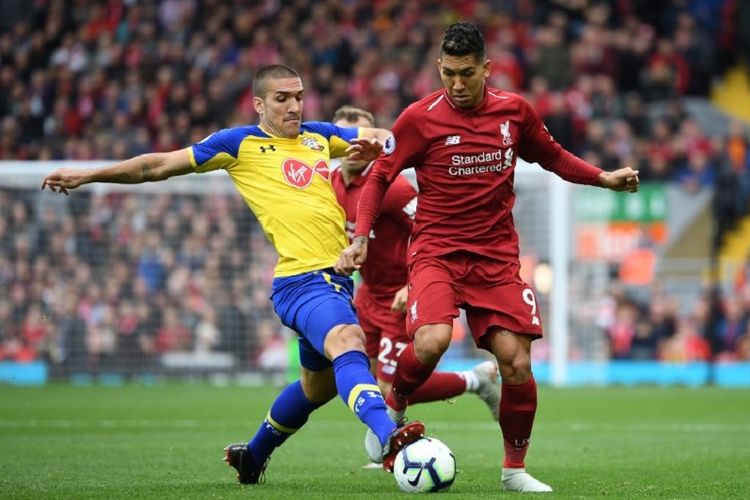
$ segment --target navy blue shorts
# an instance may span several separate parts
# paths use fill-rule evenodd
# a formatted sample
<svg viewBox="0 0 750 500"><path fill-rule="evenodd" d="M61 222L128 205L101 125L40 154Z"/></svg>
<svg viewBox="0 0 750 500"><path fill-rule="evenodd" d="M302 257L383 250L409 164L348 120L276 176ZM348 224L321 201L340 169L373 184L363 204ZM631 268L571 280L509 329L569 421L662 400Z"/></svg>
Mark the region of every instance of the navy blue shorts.
<svg viewBox="0 0 750 500"><path fill-rule="evenodd" d="M299 356L301 365L312 371L321 371L331 366L331 362L325 357L323 346L328 332L337 325L354 324L358 323L352 300L354 283L352 279L346 276L336 275L331 268L287 277L274 278L270 297L276 312L283 324L297 332L299 336Z"/></svg>

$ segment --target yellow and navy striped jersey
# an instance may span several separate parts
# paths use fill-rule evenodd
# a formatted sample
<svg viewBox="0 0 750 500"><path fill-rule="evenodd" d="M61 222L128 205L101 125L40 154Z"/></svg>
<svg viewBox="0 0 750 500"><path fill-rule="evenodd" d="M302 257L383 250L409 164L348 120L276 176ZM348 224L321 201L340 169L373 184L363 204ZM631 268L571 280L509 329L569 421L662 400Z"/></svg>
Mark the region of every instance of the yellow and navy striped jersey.
<svg viewBox="0 0 750 500"><path fill-rule="evenodd" d="M349 140L359 135L359 128L342 128L326 122L303 122L299 136L294 139L271 136L255 125L224 129L189 147L192 166L198 173L225 168L239 192L257 218L279 256L274 276L289 276L332 266L348 242L345 230L345 215L338 203L330 181L329 159L333 157L343 156Z"/></svg>

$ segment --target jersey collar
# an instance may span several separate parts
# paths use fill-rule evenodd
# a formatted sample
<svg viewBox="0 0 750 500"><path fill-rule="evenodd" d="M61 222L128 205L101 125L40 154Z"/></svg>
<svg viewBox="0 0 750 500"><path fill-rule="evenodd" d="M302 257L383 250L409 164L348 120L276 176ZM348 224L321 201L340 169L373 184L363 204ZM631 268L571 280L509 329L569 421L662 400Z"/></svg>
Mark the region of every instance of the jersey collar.
<svg viewBox="0 0 750 500"><path fill-rule="evenodd" d="M302 123L300 126L300 130L298 135L296 138L292 138L284 137L276 135L271 132L267 130L260 124L258 124L258 128L265 134L270 138L277 140L282 140L295 141L299 140L304 133L305 132L302 127Z"/></svg>
<svg viewBox="0 0 750 500"><path fill-rule="evenodd" d="M443 93L445 97L447 102L452 108L458 112L468 114L480 114L486 107L487 103L488 87L485 82L485 84L481 101L474 107L469 109L464 109L457 106L452 100L447 91L448 90L443 89Z"/></svg>

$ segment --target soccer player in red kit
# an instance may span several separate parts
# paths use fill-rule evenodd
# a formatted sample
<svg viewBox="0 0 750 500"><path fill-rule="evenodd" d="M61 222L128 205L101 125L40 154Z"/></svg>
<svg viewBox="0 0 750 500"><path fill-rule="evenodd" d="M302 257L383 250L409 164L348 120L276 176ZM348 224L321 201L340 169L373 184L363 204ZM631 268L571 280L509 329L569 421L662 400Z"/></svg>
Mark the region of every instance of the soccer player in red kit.
<svg viewBox="0 0 750 500"><path fill-rule="evenodd" d="M360 324L365 333L367 353L382 392L386 395L390 389L400 354L410 341L406 329L407 274L407 248L417 203L417 191L404 176L398 176L386 191L381 212L370 233L369 258L360 270L362 282L355 295L354 302ZM476 393L489 408L494 418L498 419L499 388L497 384L498 368L495 361L486 361L465 372L435 372L409 396L409 404L450 399L466 392ZM342 159L340 168L332 171L331 180L338 202L345 210L347 234L353 237L358 202L370 170L370 162ZM343 127L374 127L374 117L367 111L349 106L345 106L336 111L332 120L335 125Z"/></svg>
<svg viewBox="0 0 750 500"><path fill-rule="evenodd" d="M452 320L463 307L476 345L496 355L502 380L499 410L504 446L502 481L505 490L528 492L549 492L553 489L525 471L525 458L537 405L537 391L531 368L530 342L542 336L542 321L533 289L520 278L519 247L512 216L514 202L513 179L517 157L538 164L570 182L632 192L639 188L638 172L628 167L607 173L564 150L548 133L538 113L521 96L485 86L490 69L481 32L471 23L456 23L446 28L437 65L444 88L409 106L398 118L381 154L372 168L359 203L355 236L350 246L344 250L334 269L345 274L359 268L367 257L368 237L388 187L405 167L414 166L420 191L409 249L409 294L407 307L408 329L414 340L403 350L386 402L393 417L403 417L410 395L430 376L451 340Z"/></svg>

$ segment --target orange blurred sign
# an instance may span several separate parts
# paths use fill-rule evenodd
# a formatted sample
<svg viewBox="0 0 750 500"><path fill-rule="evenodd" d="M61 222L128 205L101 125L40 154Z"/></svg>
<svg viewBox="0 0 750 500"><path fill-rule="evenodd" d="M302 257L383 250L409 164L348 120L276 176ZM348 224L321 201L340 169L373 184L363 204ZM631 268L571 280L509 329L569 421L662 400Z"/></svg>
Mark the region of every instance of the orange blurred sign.
<svg viewBox="0 0 750 500"><path fill-rule="evenodd" d="M660 245L666 241L667 231L665 222L644 223L634 222L600 222L598 223L579 223L575 231L575 257L582 260L604 260L620 262L625 257L643 245L644 240Z"/></svg>

